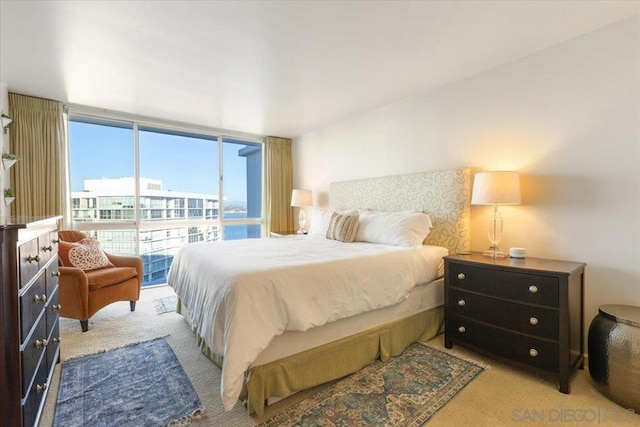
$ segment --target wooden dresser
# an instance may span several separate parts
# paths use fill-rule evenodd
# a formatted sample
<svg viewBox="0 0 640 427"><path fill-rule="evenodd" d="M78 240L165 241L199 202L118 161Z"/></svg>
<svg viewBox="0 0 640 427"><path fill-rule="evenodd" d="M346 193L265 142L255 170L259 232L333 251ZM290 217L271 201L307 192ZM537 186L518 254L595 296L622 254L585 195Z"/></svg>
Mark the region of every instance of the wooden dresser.
<svg viewBox="0 0 640 427"><path fill-rule="evenodd" d="M558 373L559 391L569 393L569 376L576 367L583 368L584 337L583 320L584 290L584 263L529 258L523 259L492 259L476 252L469 255L460 255L445 257L445 347L450 348L455 343L523 365Z"/></svg>
<svg viewBox="0 0 640 427"><path fill-rule="evenodd" d="M0 371L0 423L13 426L32 426L37 425L55 366L59 361L60 343L59 335L58 250L57 221L60 217L43 218L0 218L0 322L3 338L0 342L0 351L3 361Z"/></svg>

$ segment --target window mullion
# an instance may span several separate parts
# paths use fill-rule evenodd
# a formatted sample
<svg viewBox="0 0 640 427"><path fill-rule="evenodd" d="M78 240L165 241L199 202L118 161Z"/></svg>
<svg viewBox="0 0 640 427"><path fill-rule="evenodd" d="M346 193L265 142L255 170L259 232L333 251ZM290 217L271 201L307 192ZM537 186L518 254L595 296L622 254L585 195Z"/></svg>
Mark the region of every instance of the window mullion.
<svg viewBox="0 0 640 427"><path fill-rule="evenodd" d="M141 245L140 240L140 224L141 220L140 207L140 172L139 141L139 126L137 122L133 122L134 167L134 179L135 183L134 194L135 194L134 201L134 216L136 227L135 240L136 238L136 255L140 256Z"/></svg>
<svg viewBox="0 0 640 427"><path fill-rule="evenodd" d="M221 226L219 232L220 240L224 240L224 227L225 221L223 212L224 212L223 188L224 186L223 179L224 181L223 148L223 139L220 134L218 137L218 169L219 173L218 180L218 205L219 203L218 212Z"/></svg>

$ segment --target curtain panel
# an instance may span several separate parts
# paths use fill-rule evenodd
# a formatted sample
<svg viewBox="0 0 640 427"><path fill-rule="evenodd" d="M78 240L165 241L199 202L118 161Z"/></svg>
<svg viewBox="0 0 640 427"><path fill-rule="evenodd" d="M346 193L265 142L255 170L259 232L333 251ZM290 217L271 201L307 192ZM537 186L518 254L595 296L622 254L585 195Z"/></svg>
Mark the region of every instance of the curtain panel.
<svg viewBox="0 0 640 427"><path fill-rule="evenodd" d="M62 191L63 187L61 160L61 154L63 150L64 138L63 106L60 102L17 94L9 92L9 106L14 122L10 138L11 151L21 159L11 170L11 178L16 197L12 207L12 214L16 216L42 216L61 215L63 211Z"/></svg>
<svg viewBox="0 0 640 427"><path fill-rule="evenodd" d="M290 205L293 186L293 175L291 145L292 141L290 139L274 137L266 137L266 142L265 147L266 153L265 172L266 198L266 210L267 236L271 231L278 232L293 231L294 227L293 211Z"/></svg>

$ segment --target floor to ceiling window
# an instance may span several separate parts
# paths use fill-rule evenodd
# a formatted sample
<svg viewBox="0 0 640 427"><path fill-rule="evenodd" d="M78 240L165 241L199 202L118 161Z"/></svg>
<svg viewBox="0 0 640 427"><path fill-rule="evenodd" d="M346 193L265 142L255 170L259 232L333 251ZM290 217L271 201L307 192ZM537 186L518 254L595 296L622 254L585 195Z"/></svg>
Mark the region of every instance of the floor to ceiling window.
<svg viewBox="0 0 640 427"><path fill-rule="evenodd" d="M225 137L222 140L223 166L223 181L222 192L227 196L224 203L225 209L223 213L224 223L224 235L226 240L261 237L261 226L240 220L248 218L254 220L262 217L262 147L246 141Z"/></svg>
<svg viewBox="0 0 640 427"><path fill-rule="evenodd" d="M262 172L263 144L257 139L231 137L219 134L158 126L133 121L106 119L71 113L69 120L69 154L71 189L70 201L74 228L98 238L105 250L113 254L142 256L145 266L143 286L164 283L174 255L181 245L197 242L261 237L262 230Z"/></svg>

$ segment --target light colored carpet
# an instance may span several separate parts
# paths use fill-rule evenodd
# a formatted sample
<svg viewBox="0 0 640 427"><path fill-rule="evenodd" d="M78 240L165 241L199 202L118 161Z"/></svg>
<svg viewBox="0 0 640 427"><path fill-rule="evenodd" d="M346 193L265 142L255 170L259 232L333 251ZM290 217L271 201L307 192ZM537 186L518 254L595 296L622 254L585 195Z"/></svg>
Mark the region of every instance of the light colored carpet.
<svg viewBox="0 0 640 427"><path fill-rule="evenodd" d="M481 356L454 345L453 353L487 364L491 367L469 384L428 422L428 427L449 426L517 426L568 425L595 426L614 425L623 426L640 425L640 416L629 412L603 397L591 384L587 370L577 372L571 380L571 395L559 394L554 376L538 376ZM62 360L79 355L92 354L105 349L120 347L126 344L164 336L173 349L204 405L204 418L193 422L193 426L252 426L314 392L312 390L284 400L269 407L262 419L255 419L248 415L245 408L238 403L231 412L225 412L220 399L220 370L202 355L186 322L175 311L158 316L153 301L173 294L171 287L163 286L142 291L135 313L129 312L129 302L114 303L97 313L89 322L89 331L82 334L78 320L61 319ZM40 426L51 427L60 377L60 366L58 364L51 384ZM433 339L428 343L443 350L443 335ZM580 416L585 418L576 424Z"/></svg>

